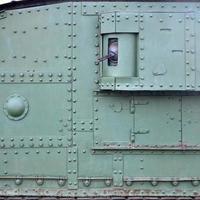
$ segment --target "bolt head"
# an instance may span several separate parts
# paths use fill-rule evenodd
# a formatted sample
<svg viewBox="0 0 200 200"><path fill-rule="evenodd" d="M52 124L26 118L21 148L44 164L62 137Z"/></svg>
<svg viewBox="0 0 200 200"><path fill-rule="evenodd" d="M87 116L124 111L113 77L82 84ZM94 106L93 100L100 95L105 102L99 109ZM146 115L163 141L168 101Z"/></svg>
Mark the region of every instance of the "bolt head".
<svg viewBox="0 0 200 200"><path fill-rule="evenodd" d="M111 180L105 180L105 184L106 186L110 186L111 184Z"/></svg>
<svg viewBox="0 0 200 200"><path fill-rule="evenodd" d="M21 185L22 183L22 179L18 178L15 180L15 184L17 185Z"/></svg>
<svg viewBox="0 0 200 200"><path fill-rule="evenodd" d="M66 182L66 180L65 179L62 179L58 180L58 185L60 186L64 186Z"/></svg>

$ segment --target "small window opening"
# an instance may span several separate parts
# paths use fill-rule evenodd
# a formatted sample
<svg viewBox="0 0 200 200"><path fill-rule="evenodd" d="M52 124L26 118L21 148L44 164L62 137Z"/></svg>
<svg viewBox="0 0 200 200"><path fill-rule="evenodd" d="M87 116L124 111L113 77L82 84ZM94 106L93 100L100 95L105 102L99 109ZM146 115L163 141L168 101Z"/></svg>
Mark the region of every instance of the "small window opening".
<svg viewBox="0 0 200 200"><path fill-rule="evenodd" d="M117 66L118 64L118 38L109 38L108 41L108 66Z"/></svg>

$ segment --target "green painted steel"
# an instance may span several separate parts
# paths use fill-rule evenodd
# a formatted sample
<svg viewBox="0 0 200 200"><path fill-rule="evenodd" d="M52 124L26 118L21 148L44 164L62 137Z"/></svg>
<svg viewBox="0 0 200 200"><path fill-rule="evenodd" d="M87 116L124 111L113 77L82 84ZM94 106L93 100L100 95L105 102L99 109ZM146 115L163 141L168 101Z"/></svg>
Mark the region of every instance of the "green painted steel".
<svg viewBox="0 0 200 200"><path fill-rule="evenodd" d="M19 195L66 196L170 196L200 196L200 95L200 2L194 2L93 2L64 2L29 7L25 1L22 8L8 7L0 12L0 168L0 195L14 196ZM117 41L118 53L109 54L109 42L113 40ZM110 64L113 55L118 57L117 64Z"/></svg>

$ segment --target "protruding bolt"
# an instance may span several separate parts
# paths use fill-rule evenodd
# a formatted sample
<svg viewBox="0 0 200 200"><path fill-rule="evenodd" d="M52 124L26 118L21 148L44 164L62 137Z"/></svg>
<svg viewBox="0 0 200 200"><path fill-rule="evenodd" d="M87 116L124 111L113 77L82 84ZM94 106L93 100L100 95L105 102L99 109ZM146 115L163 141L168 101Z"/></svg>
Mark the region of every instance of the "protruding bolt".
<svg viewBox="0 0 200 200"><path fill-rule="evenodd" d="M128 180L125 182L127 186L130 186L134 183L130 180Z"/></svg>
<svg viewBox="0 0 200 200"><path fill-rule="evenodd" d="M173 181L172 182L173 187L174 186L178 186L179 182L175 180Z"/></svg>
<svg viewBox="0 0 200 200"><path fill-rule="evenodd" d="M64 186L66 182L66 180L65 179L62 179L58 180L58 185L60 186Z"/></svg>
<svg viewBox="0 0 200 200"><path fill-rule="evenodd" d="M157 186L158 184L159 183L155 180L154 179L151 183L152 186Z"/></svg>
<svg viewBox="0 0 200 200"><path fill-rule="evenodd" d="M83 183L87 188L91 183L91 180L87 179L88 180L84 180Z"/></svg>
<svg viewBox="0 0 200 200"><path fill-rule="evenodd" d="M111 180L105 180L105 184L106 186L110 186L111 184Z"/></svg>
<svg viewBox="0 0 200 200"><path fill-rule="evenodd" d="M193 180L192 183L193 186L198 186L199 185L199 181L197 180Z"/></svg>
<svg viewBox="0 0 200 200"><path fill-rule="evenodd" d="M43 179L37 179L36 181L37 185L43 185L44 181Z"/></svg>
<svg viewBox="0 0 200 200"><path fill-rule="evenodd" d="M5 73L1 73L1 77L5 77Z"/></svg>
<svg viewBox="0 0 200 200"><path fill-rule="evenodd" d="M22 179L21 178L17 178L15 181L16 186L17 185L21 185L22 183Z"/></svg>

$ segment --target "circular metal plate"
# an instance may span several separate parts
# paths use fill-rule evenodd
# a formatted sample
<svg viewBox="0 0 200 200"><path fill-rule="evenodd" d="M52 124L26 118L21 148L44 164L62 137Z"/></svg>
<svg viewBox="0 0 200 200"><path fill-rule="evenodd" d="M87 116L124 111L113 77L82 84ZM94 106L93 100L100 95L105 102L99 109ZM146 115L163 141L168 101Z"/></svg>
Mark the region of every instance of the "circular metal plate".
<svg viewBox="0 0 200 200"><path fill-rule="evenodd" d="M28 112L29 108L29 106L28 101L25 99L26 98L17 94L12 94L14 95L9 96L6 101L4 105L4 112L9 119L17 121L18 120L20 120L24 118Z"/></svg>

